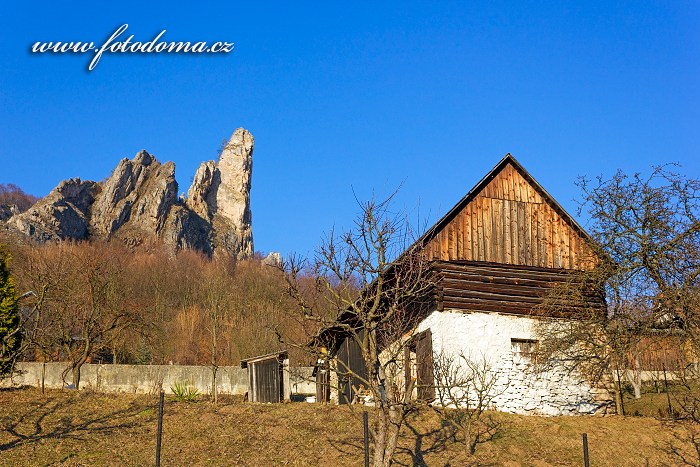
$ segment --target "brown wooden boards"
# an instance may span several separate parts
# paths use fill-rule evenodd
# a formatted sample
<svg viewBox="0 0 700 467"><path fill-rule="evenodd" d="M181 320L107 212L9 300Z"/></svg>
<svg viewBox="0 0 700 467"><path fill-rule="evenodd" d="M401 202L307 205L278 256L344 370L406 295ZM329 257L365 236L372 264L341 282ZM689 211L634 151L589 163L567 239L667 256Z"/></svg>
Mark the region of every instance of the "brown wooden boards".
<svg viewBox="0 0 700 467"><path fill-rule="evenodd" d="M569 270L480 262L451 262L437 261L432 265L435 275L437 308L441 310L446 309L536 315L543 312L537 308L553 286L580 280ZM562 312L571 317L589 306L597 310L604 310L604 299L592 289L584 302L574 302L560 303Z"/></svg>
<svg viewBox="0 0 700 467"><path fill-rule="evenodd" d="M457 260L495 262L505 264L553 268L576 269L589 267L591 263L587 245L588 237L575 222L512 157L507 156L502 163L445 217L433 229L425 246L426 258L446 261Z"/></svg>

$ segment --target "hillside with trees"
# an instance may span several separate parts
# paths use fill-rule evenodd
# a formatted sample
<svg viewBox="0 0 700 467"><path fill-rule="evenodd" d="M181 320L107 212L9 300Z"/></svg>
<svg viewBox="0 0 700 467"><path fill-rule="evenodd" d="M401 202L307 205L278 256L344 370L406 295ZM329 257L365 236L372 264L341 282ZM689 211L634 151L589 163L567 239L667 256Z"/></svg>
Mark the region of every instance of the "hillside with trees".
<svg viewBox="0 0 700 467"><path fill-rule="evenodd" d="M6 184L0 183L0 220L8 218L14 214L22 213L29 209L31 206L35 204L38 198L34 196L24 192L21 188L14 184L10 183Z"/></svg>
<svg viewBox="0 0 700 467"><path fill-rule="evenodd" d="M278 334L303 336L308 334L293 317L292 308L296 306L287 293L287 284L280 267L258 255L244 261L222 255L211 258L188 249L175 253L167 246L155 245L133 249L118 242L88 241L35 244L4 232L0 240L12 257L9 266L14 276L18 293L25 295L21 303L26 338L22 358L29 361L70 361L74 372L74 383L79 377L79 367L85 363L178 364L189 365L237 365L242 358L266 353L281 348ZM294 355L298 363L303 361L303 355Z"/></svg>

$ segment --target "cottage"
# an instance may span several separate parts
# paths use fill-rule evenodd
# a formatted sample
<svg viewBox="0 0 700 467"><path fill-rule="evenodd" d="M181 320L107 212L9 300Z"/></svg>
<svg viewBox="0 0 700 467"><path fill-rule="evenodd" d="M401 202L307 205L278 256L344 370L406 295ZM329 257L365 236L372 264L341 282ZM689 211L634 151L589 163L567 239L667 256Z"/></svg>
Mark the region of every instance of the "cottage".
<svg viewBox="0 0 700 467"><path fill-rule="evenodd" d="M581 376L555 367L539 373L531 360L532 349L537 345L536 321L542 319L537 308L552 285L567 280L571 271L589 269L595 260L589 248L590 238L578 224L509 153L495 167L419 240L425 258L431 261L435 279L434 291L428 304L421 307L416 325L409 334L403 363L406 382L414 381L414 397L426 400L435 398L436 384L433 377L433 358L438 355L463 355L484 361L495 376L497 391L492 403L499 410L518 413L535 413L551 415L593 412L606 404L607 392L593 387ZM351 371L337 373L337 390L330 396L338 401L353 401L356 397L351 375L366 372L351 339L341 337L330 353ZM575 305L571 315L545 318L575 319ZM598 305L604 313L604 299L600 296Z"/></svg>

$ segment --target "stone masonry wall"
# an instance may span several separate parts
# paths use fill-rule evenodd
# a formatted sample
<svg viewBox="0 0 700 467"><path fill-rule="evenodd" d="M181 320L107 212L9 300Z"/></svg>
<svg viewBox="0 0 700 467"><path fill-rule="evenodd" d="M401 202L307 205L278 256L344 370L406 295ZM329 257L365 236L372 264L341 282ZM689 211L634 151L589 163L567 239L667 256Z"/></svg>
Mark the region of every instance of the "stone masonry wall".
<svg viewBox="0 0 700 467"><path fill-rule="evenodd" d="M579 375L570 373L559 367L547 372L536 372L533 365L513 353L510 339L536 340L533 329L534 319L530 317L495 313L448 311L435 311L418 326L418 333L431 328L434 354L443 351L447 355L459 356L461 352L472 361L486 361L492 372L497 376L494 403L498 410L522 414L562 415L594 412L608 404L609 396L606 391L594 388Z"/></svg>

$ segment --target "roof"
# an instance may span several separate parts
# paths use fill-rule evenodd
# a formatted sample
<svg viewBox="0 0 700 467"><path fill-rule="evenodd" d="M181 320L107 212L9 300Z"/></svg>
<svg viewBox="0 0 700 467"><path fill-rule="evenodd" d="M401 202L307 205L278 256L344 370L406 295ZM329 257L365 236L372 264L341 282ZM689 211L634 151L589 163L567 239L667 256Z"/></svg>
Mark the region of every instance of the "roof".
<svg viewBox="0 0 700 467"><path fill-rule="evenodd" d="M288 358L288 350L282 350L275 352L271 353L254 357L252 357L245 359L241 359L240 364L241 368L247 368L249 363L256 363L262 361L274 359L281 360Z"/></svg>
<svg viewBox="0 0 700 467"><path fill-rule="evenodd" d="M586 242L594 243L592 239L578 223L534 178L509 152L472 188L441 218L408 248L397 257L382 274L391 274L392 270L400 265L403 258L410 252L425 249L429 243L459 215L506 167L512 167L532 188L549 208L561 218L577 236ZM511 271L519 269L541 275L545 272L555 278L560 274L564 274L565 270L559 267L537 267L527 266L523 267L513 264L504 264L485 261L466 261L450 260L446 262L429 258L433 264L433 271L445 270L448 265L459 268L463 268L471 264ZM340 338L347 334L347 327L340 325L331 325L321 330L310 345L326 345L333 354ZM490 307L484 311L499 311L507 300L503 297L492 296ZM477 299L483 300L484 292L477 292L472 295L455 298L455 303L470 303ZM347 323L354 317L350 309L339 315L338 320ZM519 303L520 309L519 314L529 314L532 306ZM507 296L508 300L515 301L512 297Z"/></svg>
<svg viewBox="0 0 700 467"><path fill-rule="evenodd" d="M584 238L592 241L590 236L587 233L569 213L556 201L510 153L507 153L465 196L415 242L418 245L425 244L433 238L439 232L483 190L486 186L492 180L509 164L514 167L519 174L538 192L555 210L568 223Z"/></svg>

